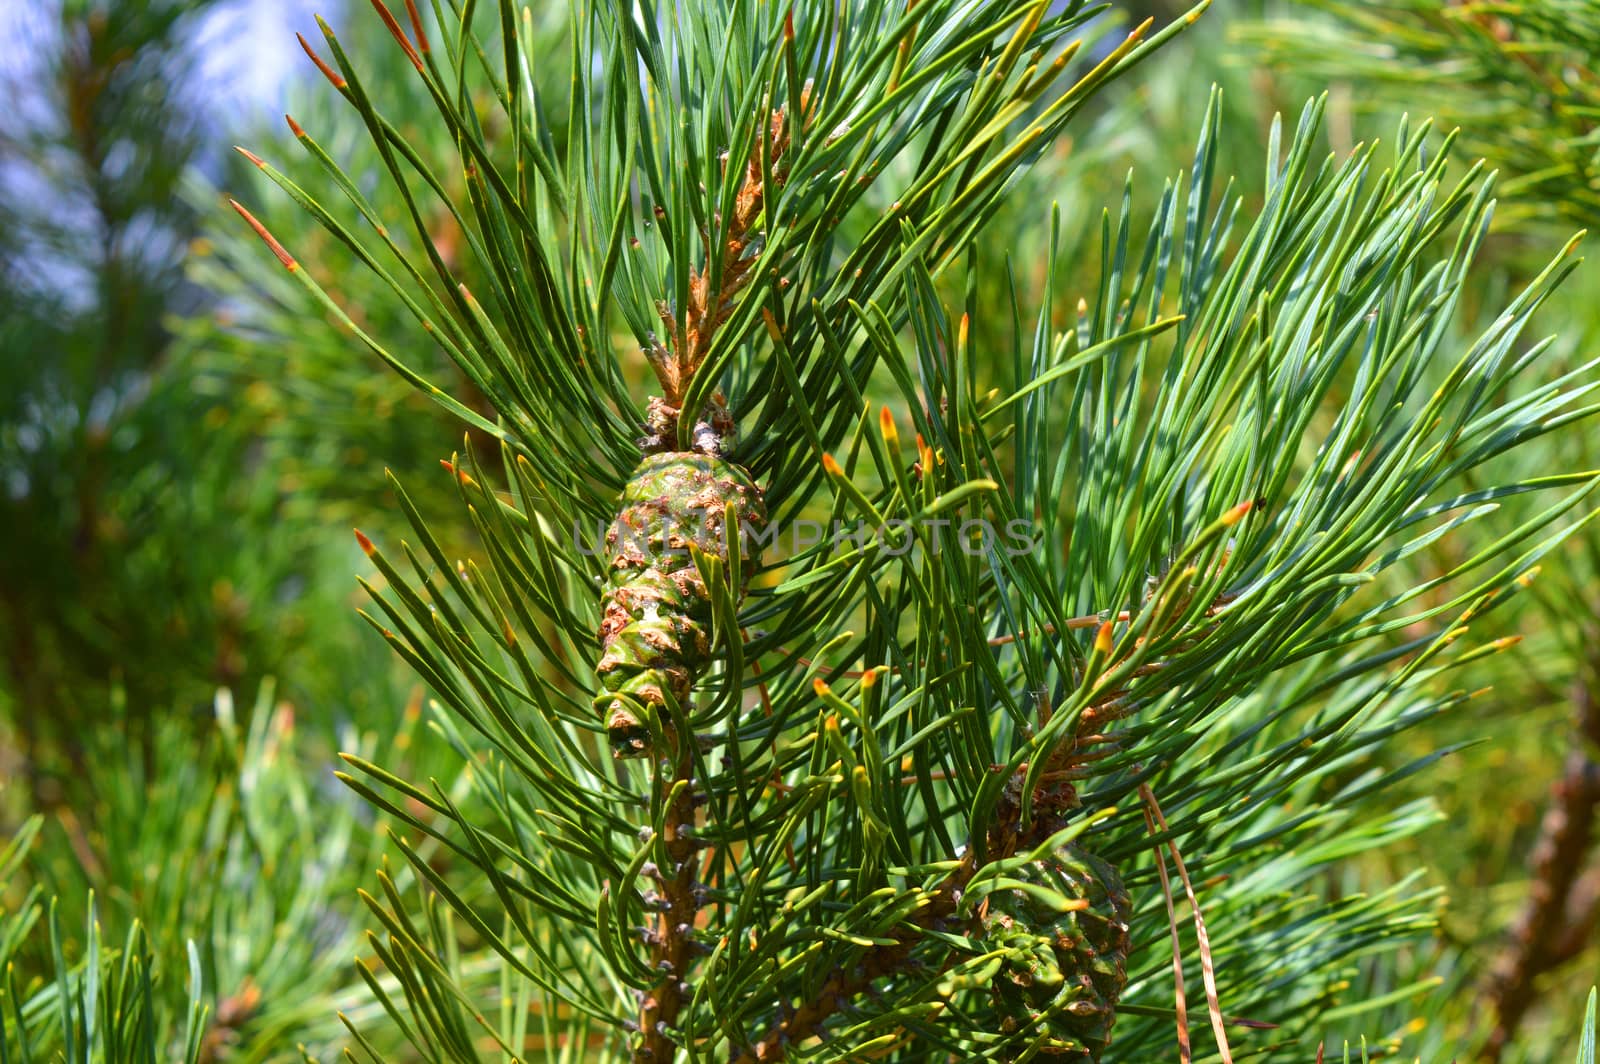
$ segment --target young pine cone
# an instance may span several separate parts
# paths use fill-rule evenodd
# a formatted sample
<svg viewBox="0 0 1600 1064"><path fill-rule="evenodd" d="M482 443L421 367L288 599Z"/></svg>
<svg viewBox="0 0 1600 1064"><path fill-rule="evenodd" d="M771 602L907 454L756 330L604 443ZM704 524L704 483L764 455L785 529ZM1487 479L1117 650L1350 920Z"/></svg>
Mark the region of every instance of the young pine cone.
<svg viewBox="0 0 1600 1064"><path fill-rule="evenodd" d="M615 758L639 757L648 752L649 730L622 694L664 713L666 691L680 704L685 704L701 671L711 659L710 630L713 606L689 549L691 544L704 554L728 561L730 537L758 531L766 524L762 493L744 469L720 458L696 452L669 451L646 456L624 488L617 517L606 535L607 572L602 596L601 657L596 668L602 689L596 698L596 706L605 716ZM741 601L752 563L746 560L737 594ZM735 527L727 528L727 504L732 502Z"/></svg>

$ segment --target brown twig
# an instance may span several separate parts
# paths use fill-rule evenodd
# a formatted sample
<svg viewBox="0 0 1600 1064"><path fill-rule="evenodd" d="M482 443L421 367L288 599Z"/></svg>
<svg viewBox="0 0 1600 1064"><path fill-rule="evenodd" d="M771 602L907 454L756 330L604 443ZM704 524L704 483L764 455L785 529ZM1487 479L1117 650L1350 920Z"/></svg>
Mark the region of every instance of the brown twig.
<svg viewBox="0 0 1600 1064"><path fill-rule="evenodd" d="M786 1059L786 1047L820 1033L826 1021L850 1001L868 991L875 980L903 970L926 930L937 928L954 914L966 887L980 867L971 848L958 867L930 893L928 903L918 910L909 925L892 932L893 943L871 947L855 968L839 970L830 975L810 1001L795 1009L754 1044L733 1057L733 1064L765 1064ZM1071 785L1063 780L1040 788L1033 796L1034 818L1028 830L1021 830L1021 782L1028 766L1020 766L1000 803L988 837L987 860L1002 859L1041 842L1064 825L1064 816L1073 801Z"/></svg>
<svg viewBox="0 0 1600 1064"><path fill-rule="evenodd" d="M667 1061L675 1050L670 1030L683 1000L693 945L691 938L697 907L693 839L682 835L693 824L693 801L688 786L678 790L667 818L665 842L674 867L666 872L656 871L661 911L648 936L654 947L653 961L662 972L661 982L642 998L639 1019L641 1037L634 1059L640 1062ZM852 999L868 991L874 981L904 968L926 931L952 916L964 889L979 868L970 852L959 868L934 889L910 923L892 932L892 943L871 948L853 968L834 971L809 1001L790 1012L760 1039L733 1058L736 1064L758 1064L785 1059L787 1046L819 1034L827 1020ZM1104 756L1085 748L1111 741L1101 730L1106 723L1126 715L1124 687L1100 693L1081 716L1074 733L1053 756L1036 792L1024 801L1021 784L1027 769L1023 766L999 803L986 849L990 858L1003 858L1043 839L1063 825L1077 801L1071 781L1081 777L1077 764ZM1207 999L1215 1024L1222 1022L1208 952L1202 944ZM1070 619L1065 627L1099 627L1101 638L1109 641L1111 623L1096 616ZM1173 847L1203 942L1205 937L1193 889ZM683 757L673 782L692 780L692 760ZM1020 829L1024 803L1035 813L1028 831ZM1223 594L1205 613L1212 617L1230 598ZM1227 1057L1226 1038L1218 1025L1218 1042ZM1158 662L1137 671L1142 675L1158 670ZM993 646L1012 641L1002 636ZM1126 611L1115 620L1131 619Z"/></svg>
<svg viewBox="0 0 1600 1064"><path fill-rule="evenodd" d="M869 948L857 966L833 972L809 1001L790 1012L754 1044L732 1057L733 1064L766 1064L787 1059L787 1047L819 1034L828 1019L853 999L868 991L875 980L905 968L926 930L934 928L954 914L962 893L980 867L971 847L958 868L932 891L929 902L916 912L909 924L892 932L892 943ZM1125 687L1100 693L1080 716L1073 733L1052 756L1039 784L1029 796L1022 793L1028 765L1019 766L997 804L985 847L985 861L1000 860L1041 842L1066 825L1078 803L1072 781L1080 777L1078 763L1100 756L1083 752L1087 746L1106 744L1110 738L1100 731L1106 722L1126 716L1129 709L1118 704L1128 693ZM1203 975L1213 1024L1224 1060L1231 1060L1218 999L1207 936L1194 890L1176 847L1168 844L1189 897L1201 944ZM1099 638L1109 640L1112 622L1097 617L1070 619L1066 627L1099 627ZM1223 593L1205 611L1211 617L1232 598ZM1147 787L1142 790L1156 817L1161 815ZM1022 813L1025 805L1032 814L1028 828L1022 828ZM1130 619L1126 612L1117 616L1119 621ZM1181 609L1167 615L1176 618Z"/></svg>
<svg viewBox="0 0 1600 1064"><path fill-rule="evenodd" d="M786 154L791 141L790 117L785 104L769 112L764 122L760 118L753 148L744 166L744 180L735 197L731 218L717 216L711 232L706 232L705 266L690 269L688 299L680 322L672 306L665 300L657 301L657 312L671 347L653 338L644 353L662 388L662 396L651 398L646 415L647 437L641 442L646 450L674 449L681 405L696 372L707 358L716 331L733 315L739 294L751 280L759 232L755 227L767 206L765 199L768 188L781 189L787 176ZM721 394L714 396L708 426L713 436L726 437L733 430ZM809 83L800 94L802 121L810 114L811 91ZM720 238L720 248L713 247L713 238Z"/></svg>
<svg viewBox="0 0 1600 1064"><path fill-rule="evenodd" d="M875 980L903 970L926 930L937 929L953 915L968 884L980 868L975 852L970 847L957 868L930 892L928 902L917 911L908 925L891 932L893 943L870 947L857 966L833 972L809 1001L787 1015L752 1046L733 1057L733 1064L765 1064L786 1059L786 1047L820 1033L825 1022L853 999L868 991ZM1002 859L1037 844L1064 826L1065 812L1076 802L1069 782L1041 786L1032 797L1034 817L1028 830L1021 830L1022 784L1028 766L1018 768L999 803L988 835L986 860Z"/></svg>
<svg viewBox="0 0 1600 1064"><path fill-rule="evenodd" d="M809 1001L794 1010L756 1042L733 1058L733 1064L765 1064L786 1059L786 1047L819 1033L827 1020L851 1000L868 991L874 981L904 968L926 929L935 928L953 914L966 887L980 867L970 848L959 867L932 891L929 902L917 911L910 924L892 933L893 943L870 948L855 968L833 972ZM1065 765L1049 771L1028 801L1034 814L1028 830L1021 829L1023 803L1022 786L1028 766L1019 766L997 807L986 845L986 860L1002 859L1042 841L1061 828L1077 801L1071 781L1077 774ZM1086 737L1103 743L1105 736L1076 737L1066 745L1076 750Z"/></svg>
<svg viewBox="0 0 1600 1064"><path fill-rule="evenodd" d="M819 1033L826 1020L852 999L867 991L875 980L899 970L906 964L916 946L922 939L921 931L949 918L955 911L963 890L978 868L970 856L931 893L929 903L916 913L915 926L895 931L893 944L871 947L856 968L834 971L809 1002L798 1007L757 1042L733 1057L733 1064L765 1064L786 1059L786 1047Z"/></svg>
<svg viewBox="0 0 1600 1064"><path fill-rule="evenodd" d="M681 327L664 303L657 309L674 342L672 356L662 382L667 402L678 405L684 388L705 358L715 332L732 313L736 296L749 281L752 260L747 254L755 238L754 227L765 206L766 174L770 170L774 187L781 187L785 175L782 166L789 141L789 127L785 107L778 107L760 130L745 166L745 178L735 198L732 217L726 220L720 254L711 247L711 234L706 234L706 266L691 271L688 302ZM711 289L712 259L720 257L716 290ZM809 100L802 95L802 110Z"/></svg>
<svg viewBox="0 0 1600 1064"><path fill-rule="evenodd" d="M1491 969L1485 993L1497 1021L1479 1056L1488 1062L1500 1060L1536 997L1536 980L1582 950L1600 907L1600 883L1593 873L1583 875L1600 806L1600 764L1594 753L1600 746L1600 704L1591 685L1580 678L1573 692L1578 738L1567 758L1563 773L1552 786L1550 799L1530 861L1532 874L1528 897L1501 955Z"/></svg>
<svg viewBox="0 0 1600 1064"><path fill-rule="evenodd" d="M1575 884L1567 899L1563 933L1550 944L1548 953L1552 966L1566 963L1574 959L1594 942L1593 936L1600 917L1600 868L1591 868Z"/></svg>
<svg viewBox="0 0 1600 1064"><path fill-rule="evenodd" d="M695 878L697 844L692 834L695 817L693 786L693 758L687 740L680 743L678 762L671 778L660 782L668 797L662 842L671 865L655 870L659 909L647 936L652 945L652 964L660 973L658 983L641 998L638 1018L640 1037L632 1056L636 1064L662 1064L675 1058L676 1045L670 1034L687 993L686 977L695 952L693 936L700 884Z"/></svg>

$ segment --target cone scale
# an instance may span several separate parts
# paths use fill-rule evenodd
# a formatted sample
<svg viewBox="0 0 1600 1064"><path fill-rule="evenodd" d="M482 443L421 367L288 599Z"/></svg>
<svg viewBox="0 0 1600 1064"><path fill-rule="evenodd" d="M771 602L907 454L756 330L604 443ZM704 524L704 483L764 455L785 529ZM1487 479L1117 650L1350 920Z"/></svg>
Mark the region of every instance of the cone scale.
<svg viewBox="0 0 1600 1064"><path fill-rule="evenodd" d="M596 669L601 689L595 701L604 718L615 758L641 757L649 751L650 731L637 709L642 706L664 716L668 693L679 706L686 703L700 674L713 657L711 641L712 603L689 547L727 563L731 537L758 531L766 524L762 493L744 468L716 456L698 452L672 451L647 455L635 469L622 493L617 516L606 534L606 569L599 636L602 651ZM750 568L746 564L736 595L742 600ZM732 503L735 525L728 526L728 505Z"/></svg>

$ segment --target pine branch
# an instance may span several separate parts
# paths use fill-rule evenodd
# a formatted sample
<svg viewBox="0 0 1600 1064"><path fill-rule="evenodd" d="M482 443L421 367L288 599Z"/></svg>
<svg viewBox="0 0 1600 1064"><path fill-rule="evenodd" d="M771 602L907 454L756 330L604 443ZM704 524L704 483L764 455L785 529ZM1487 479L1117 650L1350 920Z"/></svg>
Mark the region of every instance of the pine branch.
<svg viewBox="0 0 1600 1064"><path fill-rule="evenodd" d="M750 1064L787 1059L787 1048L821 1033L829 1018L869 991L877 980L890 977L913 963L916 949L926 941L926 932L970 931L973 915L955 921L964 894L980 869L1037 847L1065 828L1080 805L1072 781L1085 778L1084 764L1110 753L1088 749L1113 740L1097 732L1125 716L1115 708L1129 693L1119 688L1098 696L1084 709L1070 738L1055 749L1031 792L1024 771L1014 773L998 805L983 848L967 846L958 867L925 895L905 925L891 932L892 944L875 944L853 966L836 970L808 1000L784 1015L778 1024L734 1059L734 1064ZM1178 580L1157 583L1143 607L1155 606L1154 614L1158 619L1143 639L1155 639L1172 634L1161 627L1180 618L1188 608L1194 570L1184 570ZM1095 637L1098 654L1110 657L1112 622L1100 622ZM1210 616L1227 604L1222 595L1202 615ZM1049 706L1041 707L1040 724L1050 722ZM955 965L959 958L951 955L942 964L943 969ZM1146 675L1160 664L1156 663L1139 667ZM991 765L992 772L1005 773L1007 765ZM1184 641L1188 644L1203 637L1203 631ZM1235 521L1249 509L1238 508Z"/></svg>
<svg viewBox="0 0 1600 1064"><path fill-rule="evenodd" d="M1595 875L1581 875L1590 858L1600 806L1600 702L1587 675L1575 682L1573 694L1575 740L1561 775L1551 786L1549 801L1530 860L1530 884L1526 901L1510 932L1510 939L1490 970L1484 994L1497 1020L1481 1052L1485 1060L1499 1061L1511 1047L1524 1018L1537 999L1536 981L1571 957L1585 943L1596 916Z"/></svg>
<svg viewBox="0 0 1600 1064"><path fill-rule="evenodd" d="M915 950L924 942L924 932L949 930L964 890L978 869L970 854L963 859L958 869L929 893L912 918L911 925L894 931L892 945L873 945L853 967L833 972L808 1000L786 1014L776 1026L732 1058L734 1064L767 1064L788 1059L789 1048L824 1033L824 1026L833 1015L870 990L877 980L895 975L913 963Z"/></svg>
<svg viewBox="0 0 1600 1064"><path fill-rule="evenodd" d="M454 43L412 63L463 157L465 205L413 160L338 37L326 31L334 87L359 113L414 224L453 209L486 283L474 299L427 242L388 278L494 410L502 481L468 447L447 477L478 537L475 558L456 562L419 507L401 496L418 548L368 543L372 627L437 693L442 739L473 761L470 809L373 764L354 764L350 785L450 856L439 868L402 843L422 899L385 884L374 949L402 986L383 1006L431 1056L482 1037L522 1046L526 1011L474 1009L487 979L519 988L557 1033L601 1039L606 1060L693 1054L845 1060L881 1048L905 1060L1105 1047L1114 1015L1119 1054L1160 1056L1173 948L1155 928L1153 846L1176 847L1205 916L1211 1011L1264 1015L1289 1040L1312 1028L1358 969L1431 928L1430 894L1408 883L1335 899L1320 891L1330 854L1363 854L1433 822L1427 805L1381 806L1388 787L1449 751L1389 765L1394 738L1461 703L1452 673L1504 647L1462 640L1558 542L1597 475L1556 471L1464 489L1461 476L1594 412L1590 378L1535 379L1521 330L1574 264L1570 245L1472 341L1446 341L1492 206L1481 172L1455 177L1424 129L1402 128L1392 155L1323 160L1315 100L1267 166L1267 195L1248 213L1216 182L1218 105L1213 97L1189 174L1136 216L1132 188L1105 221L1099 282L1061 327L1059 260L1095 260L1052 234L1036 328L1012 305L1009 353L974 349L971 321L1006 316L953 275L1012 183L1095 92L1182 28L1138 29L1084 69L1069 38L1089 9L929 0L913 6L801 4L793 15L740 4L594 12L572 27L573 121L564 145L543 133L513 9L433 35ZM765 497L776 527L803 517L852 535L668 562L672 515L723 472ZM639 464L632 363L605 344L619 320L663 373L657 445L674 449ZM1442 571L1413 579L1406 561L1442 538L1477 535L1499 499L1539 493L1541 509L1478 540ZM304 203L361 262L388 269L394 246L332 216ZM725 404L745 435L727 456L683 456ZM581 523L624 515L652 540L627 556ZM464 84L497 101L516 148L490 142ZM1096 927L1104 957L1086 990L1090 958L1052 944ZM1161 837L1123 806L1145 790L1161 797ZM1046 1007L1031 998L1029 956L1061 976ZM389 342L362 340L462 416ZM459 955L452 919L481 941L480 968ZM1025 542L1010 550L982 531L1021 526ZM325 309L339 304L298 270L294 279ZM899 439L896 416L914 424L916 455ZM263 168L298 203L299 185Z"/></svg>

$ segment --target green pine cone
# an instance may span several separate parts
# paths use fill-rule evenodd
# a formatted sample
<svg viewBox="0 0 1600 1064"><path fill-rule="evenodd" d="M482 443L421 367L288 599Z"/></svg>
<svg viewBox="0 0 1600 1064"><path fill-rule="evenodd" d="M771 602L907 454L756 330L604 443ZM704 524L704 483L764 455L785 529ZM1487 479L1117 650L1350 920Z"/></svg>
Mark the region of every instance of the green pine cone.
<svg viewBox="0 0 1600 1064"><path fill-rule="evenodd" d="M1110 1042L1116 1004L1125 985L1131 903L1116 867L1072 844L1051 857L1011 873L1011 877L1041 890L999 889L988 895L983 920L983 944L987 950L1005 949L1005 958L990 986L1002 1034L1024 1032L1015 1044L1018 1055L1044 1036L1040 1057L1097 1062Z"/></svg>
<svg viewBox="0 0 1600 1064"><path fill-rule="evenodd" d="M670 452L648 455L635 470L623 492L617 517L606 535L607 572L602 596L601 657L596 668L602 689L595 702L605 718L615 757L638 757L647 752L649 732L621 694L658 709L665 705L667 691L681 704L686 701L701 670L711 659L710 630L713 608L688 547L727 562L729 536L762 529L766 521L762 494L744 469L721 459L696 452ZM726 507L733 503L737 527L727 529ZM751 566L746 562L741 571L746 583Z"/></svg>

